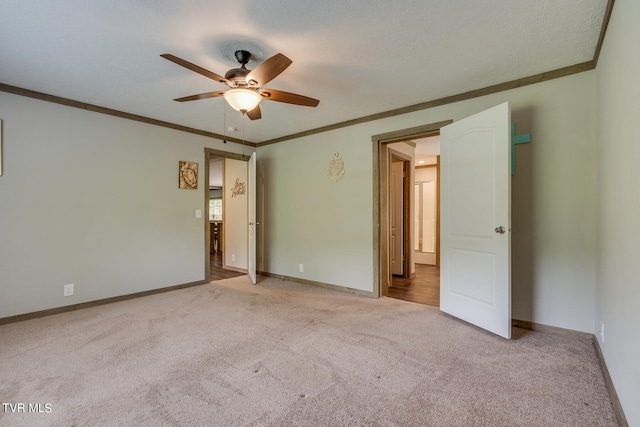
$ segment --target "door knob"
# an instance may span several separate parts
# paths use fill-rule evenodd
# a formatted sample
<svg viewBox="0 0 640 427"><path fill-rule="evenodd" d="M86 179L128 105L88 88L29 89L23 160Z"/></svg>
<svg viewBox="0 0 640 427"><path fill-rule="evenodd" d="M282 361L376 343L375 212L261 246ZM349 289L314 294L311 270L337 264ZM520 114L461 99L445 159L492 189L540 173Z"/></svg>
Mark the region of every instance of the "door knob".
<svg viewBox="0 0 640 427"><path fill-rule="evenodd" d="M503 234L507 231L506 230L504 226L499 226L501 227L496 227L495 230L496 233Z"/></svg>

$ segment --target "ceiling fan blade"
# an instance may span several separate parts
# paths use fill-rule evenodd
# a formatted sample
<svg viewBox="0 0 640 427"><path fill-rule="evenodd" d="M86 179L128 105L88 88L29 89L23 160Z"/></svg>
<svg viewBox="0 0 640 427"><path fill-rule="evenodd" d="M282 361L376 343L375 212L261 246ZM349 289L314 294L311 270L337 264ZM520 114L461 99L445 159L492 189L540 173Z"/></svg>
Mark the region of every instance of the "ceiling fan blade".
<svg viewBox="0 0 640 427"><path fill-rule="evenodd" d="M260 87L266 84L285 70L292 62L289 58L282 54L278 53L260 64L246 76L246 81L251 85ZM251 84L253 80L255 83Z"/></svg>
<svg viewBox="0 0 640 427"><path fill-rule="evenodd" d="M259 105L257 105L254 109L246 113L248 117L252 120L256 120L261 118L261 110Z"/></svg>
<svg viewBox="0 0 640 427"><path fill-rule="evenodd" d="M160 56L168 60L204 76L219 82L229 84L231 83L225 78L219 75L199 66L170 54L161 54Z"/></svg>
<svg viewBox="0 0 640 427"><path fill-rule="evenodd" d="M263 89L259 91L264 100L268 100L275 101L292 104L304 106L315 107L319 104L319 100L301 95L296 94L272 89Z"/></svg>
<svg viewBox="0 0 640 427"><path fill-rule="evenodd" d="M223 95L225 91L216 91L214 92L210 92L193 95L174 99L176 101L181 102L190 101L209 98L222 96Z"/></svg>

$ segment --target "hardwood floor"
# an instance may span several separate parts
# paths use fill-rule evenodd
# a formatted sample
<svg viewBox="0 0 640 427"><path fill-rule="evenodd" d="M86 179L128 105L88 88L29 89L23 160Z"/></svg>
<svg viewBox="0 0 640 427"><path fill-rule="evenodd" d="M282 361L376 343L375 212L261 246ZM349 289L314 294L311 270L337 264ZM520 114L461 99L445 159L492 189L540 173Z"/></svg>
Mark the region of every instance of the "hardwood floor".
<svg viewBox="0 0 640 427"><path fill-rule="evenodd" d="M222 268L222 251L218 251L210 254L210 281L220 280L245 275L245 273L235 272L237 271L227 270Z"/></svg>
<svg viewBox="0 0 640 427"><path fill-rule="evenodd" d="M388 290L387 296L393 298L434 306L439 306L440 292L440 273L439 268L431 265L420 264L416 264L416 277L409 279L393 276L391 285Z"/></svg>

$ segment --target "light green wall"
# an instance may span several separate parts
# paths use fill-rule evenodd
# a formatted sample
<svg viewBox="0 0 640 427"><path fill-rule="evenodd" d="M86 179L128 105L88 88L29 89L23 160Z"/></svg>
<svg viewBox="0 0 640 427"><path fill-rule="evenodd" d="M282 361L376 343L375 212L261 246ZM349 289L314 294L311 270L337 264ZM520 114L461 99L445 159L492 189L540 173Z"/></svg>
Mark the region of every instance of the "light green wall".
<svg viewBox="0 0 640 427"><path fill-rule="evenodd" d="M243 147L191 134L0 92L0 115L4 124L3 158L4 172L0 182L0 318L89 301L204 280L204 146L238 153ZM199 163L199 190L178 190L178 163L181 159ZM63 284L75 283L75 296L63 298ZM201 209L203 218L195 219L195 209Z"/></svg>
<svg viewBox="0 0 640 427"><path fill-rule="evenodd" d="M261 267L267 272L363 290L371 290L373 265L372 208L372 168L370 135L363 135L359 126L339 131L316 135L300 140L287 141L257 149L258 174L263 180L264 195L262 225L264 252ZM329 176L329 165L336 151L343 160L345 173L341 180L334 182ZM304 272L299 274L299 264L304 264Z"/></svg>
<svg viewBox="0 0 640 427"><path fill-rule="evenodd" d="M586 72L580 74L470 100L375 121L258 148L258 164L264 179L264 250L263 269L268 272L367 291L373 291L373 197L372 136L449 119L457 120L510 100L517 133L531 132L532 143L518 146L516 154L516 174L512 182L513 218L513 314L514 318L581 331L593 332L595 281L595 189L596 178L595 139L595 72ZM345 177L335 183L327 176L329 163L334 152L339 152L345 163ZM300 262L305 266L303 274L297 270Z"/></svg>
<svg viewBox="0 0 640 427"><path fill-rule="evenodd" d="M640 139L636 126L640 117L640 55L637 47L640 36L640 3L635 0L618 0L615 4L597 69L598 141L599 176L598 185L598 257L595 329L611 376L630 426L640 426L640 341L638 331L640 320L640 281L637 268L640 251ZM604 341L600 335L601 321L605 326Z"/></svg>

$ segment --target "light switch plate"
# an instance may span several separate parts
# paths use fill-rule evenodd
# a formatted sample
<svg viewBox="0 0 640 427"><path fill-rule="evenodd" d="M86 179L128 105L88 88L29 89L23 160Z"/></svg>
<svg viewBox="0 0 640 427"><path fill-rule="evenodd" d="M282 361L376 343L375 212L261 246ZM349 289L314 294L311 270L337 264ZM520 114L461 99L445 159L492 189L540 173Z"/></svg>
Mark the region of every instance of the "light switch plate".
<svg viewBox="0 0 640 427"><path fill-rule="evenodd" d="M195 213L195 217L198 219L202 218L202 210L198 209L196 209Z"/></svg>
<svg viewBox="0 0 640 427"><path fill-rule="evenodd" d="M67 284L65 285L64 286L64 290L63 294L65 297L68 296L73 296L74 294L74 284Z"/></svg>

